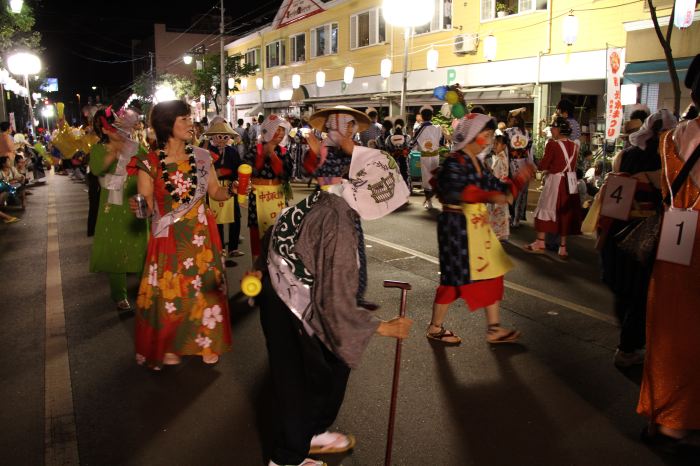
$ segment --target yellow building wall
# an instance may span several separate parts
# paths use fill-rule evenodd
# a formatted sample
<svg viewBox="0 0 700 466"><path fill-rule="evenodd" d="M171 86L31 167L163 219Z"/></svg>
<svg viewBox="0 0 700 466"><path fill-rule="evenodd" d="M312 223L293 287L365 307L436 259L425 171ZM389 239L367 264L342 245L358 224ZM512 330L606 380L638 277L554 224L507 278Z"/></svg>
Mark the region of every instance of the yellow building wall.
<svg viewBox="0 0 700 466"><path fill-rule="evenodd" d="M550 10L511 15L480 23L480 1L453 1L453 29L414 36L409 43L409 70L426 69L426 51L432 47L439 51L439 68L485 62L481 39L477 53L459 56L453 53L453 42L456 35L475 33L481 38L491 34L496 36L498 43L496 60L506 60L536 56L540 53L563 54L605 49L607 45L624 47L628 38L623 23L629 21L645 20L651 18L642 1L620 6L620 0L591 0L582 2L570 0L550 0ZM248 49L259 46L261 50L261 71L249 81L249 89L253 89L255 77L263 77L265 89L271 89L272 76L279 75L283 87L290 87L292 74L300 74L302 84L314 83L317 70L325 71L327 81L342 80L344 68L348 65L355 67L355 77L379 75L381 59L392 56L394 73L401 72L403 65L403 30L386 25L387 43L350 50L350 16L362 11L381 6L382 0L348 0L330 9L280 29L264 32L261 39L258 33L252 33L249 38L228 50L229 55L245 54ZM310 29L331 22L339 24L338 54L310 59ZM265 46L277 39L285 39L287 65L265 69ZM302 32L306 33L306 62L289 65L290 51L288 37ZM565 17L572 8L579 22L578 38L573 46L566 46L562 39L562 27ZM659 8L658 16L668 15L671 10Z"/></svg>

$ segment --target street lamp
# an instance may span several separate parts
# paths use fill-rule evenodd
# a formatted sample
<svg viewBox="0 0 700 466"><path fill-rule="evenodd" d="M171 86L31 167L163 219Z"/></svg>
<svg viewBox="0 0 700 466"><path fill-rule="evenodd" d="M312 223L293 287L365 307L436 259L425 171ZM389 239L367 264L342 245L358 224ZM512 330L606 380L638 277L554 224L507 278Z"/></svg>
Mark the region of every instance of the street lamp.
<svg viewBox="0 0 700 466"><path fill-rule="evenodd" d="M41 69L41 61L36 55L24 52L20 52L10 56L7 60L9 71L14 74L23 75L24 77L25 86L27 89L27 95L29 110L31 132L34 133L34 118L31 97L29 90L29 84L28 75L32 74L33 75L38 74Z"/></svg>
<svg viewBox="0 0 700 466"><path fill-rule="evenodd" d="M183 57L183 61L186 65L190 65L192 63L193 59L192 55L188 53L186 53Z"/></svg>
<svg viewBox="0 0 700 466"><path fill-rule="evenodd" d="M404 28L404 60L401 95L400 112L403 115L405 108L405 103L407 83L408 53L408 46L412 28L426 24L432 21L435 11L435 5L434 1L419 0L383 0L382 11L386 23L396 26Z"/></svg>
<svg viewBox="0 0 700 466"><path fill-rule="evenodd" d="M10 0L10 8L12 12L18 14L21 12L23 5L23 0Z"/></svg>
<svg viewBox="0 0 700 466"><path fill-rule="evenodd" d="M44 118L46 122L46 126L47 130L50 130L49 119L54 116L54 109L53 105L46 105L42 110L41 114Z"/></svg>

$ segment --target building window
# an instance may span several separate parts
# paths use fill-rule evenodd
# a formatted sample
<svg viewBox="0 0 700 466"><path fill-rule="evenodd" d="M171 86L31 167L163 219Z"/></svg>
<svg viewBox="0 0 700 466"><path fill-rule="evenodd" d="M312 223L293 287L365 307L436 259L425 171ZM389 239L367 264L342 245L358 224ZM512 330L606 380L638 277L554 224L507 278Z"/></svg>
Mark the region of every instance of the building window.
<svg viewBox="0 0 700 466"><path fill-rule="evenodd" d="M414 28L414 34L418 35L452 28L452 0L435 0L435 10L432 21L428 24Z"/></svg>
<svg viewBox="0 0 700 466"><path fill-rule="evenodd" d="M311 30L311 53L312 58L329 55L337 54L338 50L338 23L330 23Z"/></svg>
<svg viewBox="0 0 700 466"><path fill-rule="evenodd" d="M305 32L297 35L290 37L290 62L303 62L306 60L305 45Z"/></svg>
<svg viewBox="0 0 700 466"><path fill-rule="evenodd" d="M245 53L245 63L254 67L259 68L260 64L260 48L256 48L250 49Z"/></svg>
<svg viewBox="0 0 700 466"><path fill-rule="evenodd" d="M497 5L498 7L498 11L506 11L507 15L533 12L540 11L548 11L549 0L481 0L481 21L486 21L491 20L497 17Z"/></svg>
<svg viewBox="0 0 700 466"><path fill-rule="evenodd" d="M283 65L286 63L285 56L285 45L283 40L279 40L266 45L266 68L271 68Z"/></svg>
<svg viewBox="0 0 700 466"><path fill-rule="evenodd" d="M386 28L384 19L379 8L376 8L351 16L350 20L351 34L350 40L352 49L374 45L385 42L386 38Z"/></svg>

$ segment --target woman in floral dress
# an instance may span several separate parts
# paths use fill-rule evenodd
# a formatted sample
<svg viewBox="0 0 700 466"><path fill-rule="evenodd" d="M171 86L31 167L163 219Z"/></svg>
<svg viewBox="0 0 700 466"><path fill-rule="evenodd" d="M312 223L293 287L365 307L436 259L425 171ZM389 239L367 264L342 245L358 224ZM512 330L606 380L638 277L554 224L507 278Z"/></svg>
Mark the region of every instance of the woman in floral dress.
<svg viewBox="0 0 700 466"><path fill-rule="evenodd" d="M217 363L220 354L230 350L231 336L226 280L215 216L205 206L205 194L216 200L224 201L231 197L231 193L217 183L209 152L189 145L193 135L193 128L189 106L180 100L156 104L151 115L151 124L155 131L159 149L137 159L139 193L146 198L152 226L145 265L136 305L136 356L139 363L157 369L162 365L178 364L182 355L200 355L207 364Z"/></svg>

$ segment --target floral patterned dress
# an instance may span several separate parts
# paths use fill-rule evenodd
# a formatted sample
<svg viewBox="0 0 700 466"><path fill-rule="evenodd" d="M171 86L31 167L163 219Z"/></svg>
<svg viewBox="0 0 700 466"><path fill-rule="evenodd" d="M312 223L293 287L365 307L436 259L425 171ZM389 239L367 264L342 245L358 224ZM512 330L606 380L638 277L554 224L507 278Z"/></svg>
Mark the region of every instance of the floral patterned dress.
<svg viewBox="0 0 700 466"><path fill-rule="evenodd" d="M178 221L170 226L167 237L155 237L151 234L148 245L145 265L136 304L136 322L135 341L137 362L153 367L161 366L165 352L180 355L218 355L230 350L231 334L226 280L215 216L206 208L204 196ZM137 167L147 172L154 180L154 200L160 212L165 215L179 205L166 191L157 154L153 153L137 157ZM186 193L191 185L189 161L185 160L177 164L173 163L165 165L176 192Z"/></svg>

